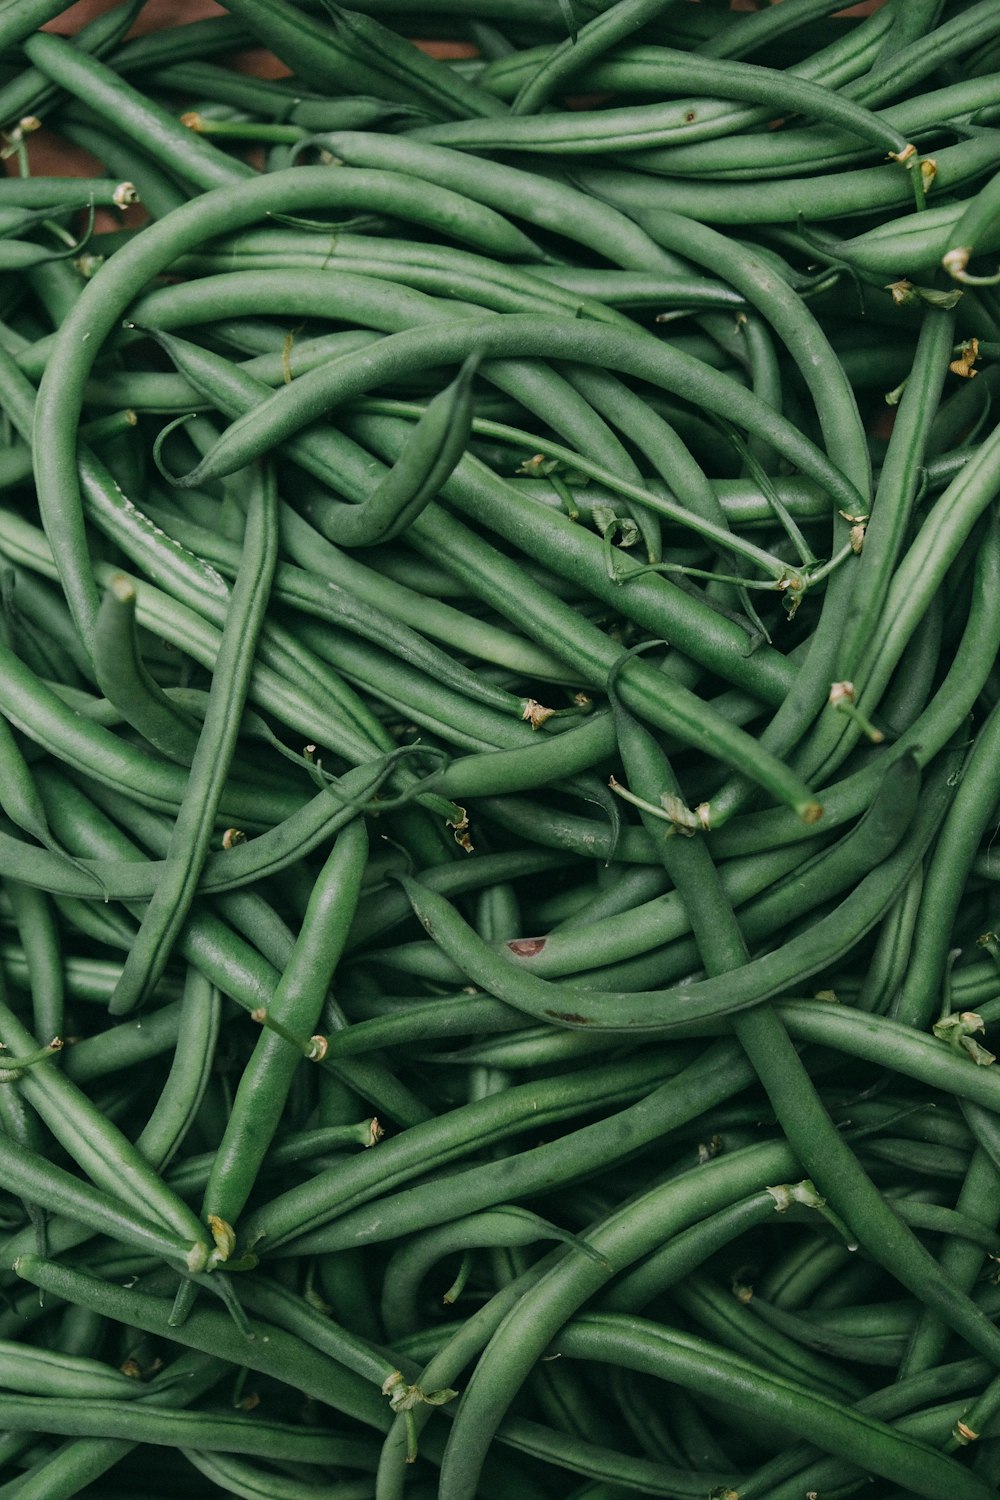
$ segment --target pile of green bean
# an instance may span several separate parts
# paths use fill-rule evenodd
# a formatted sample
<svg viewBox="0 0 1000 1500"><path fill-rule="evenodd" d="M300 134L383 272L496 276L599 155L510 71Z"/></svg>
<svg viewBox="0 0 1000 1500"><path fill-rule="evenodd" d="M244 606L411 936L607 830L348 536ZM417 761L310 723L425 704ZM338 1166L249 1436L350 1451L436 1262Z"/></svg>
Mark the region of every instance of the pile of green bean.
<svg viewBox="0 0 1000 1500"><path fill-rule="evenodd" d="M143 0L113 2L71 38L58 33L62 0L0 0L0 481L0 1500L257 1497L261 1500L848 1500L987 1500L1000 1494L1000 1081L990 1048L1000 1016L1000 429L1000 11L995 0L888 0L862 16L813 0L735 11L715 0L228 0L223 15L133 35ZM45 136L88 154L82 176L35 171ZM257 78L233 62L256 47L281 61Z"/></svg>

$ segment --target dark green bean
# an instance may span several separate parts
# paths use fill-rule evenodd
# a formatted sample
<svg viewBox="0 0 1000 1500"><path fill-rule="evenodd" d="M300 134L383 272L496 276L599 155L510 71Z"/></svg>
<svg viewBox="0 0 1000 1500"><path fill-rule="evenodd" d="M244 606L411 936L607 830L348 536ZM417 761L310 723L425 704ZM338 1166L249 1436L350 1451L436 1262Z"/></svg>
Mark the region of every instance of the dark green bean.
<svg viewBox="0 0 1000 1500"><path fill-rule="evenodd" d="M912 1493L944 1500L950 1495L986 1496L988 1486L968 1471L947 1460L926 1443L916 1441L900 1431L825 1398L808 1393L791 1382L725 1354L705 1341L667 1331L656 1324L604 1314L579 1315L556 1339L554 1349L568 1356L606 1359L679 1381L699 1391L725 1391L733 1399L747 1401L748 1390L754 1389L754 1416L772 1409L780 1422L807 1428L815 1442L855 1463L861 1458L864 1468L899 1479ZM442 1470L442 1495L459 1494L446 1489Z"/></svg>
<svg viewBox="0 0 1000 1500"><path fill-rule="evenodd" d="M43 512L52 520L60 575L85 641L91 637L97 605L80 511L75 446L75 425L82 393L81 388L103 342L131 300L164 265L209 237L252 223L265 212L306 210L322 204L391 202L393 213L409 213L419 221L461 229L464 224L490 224L489 245L494 250L504 221L477 206L470 219L466 199L394 174L330 172L322 168L301 168L205 193L149 229L116 254L111 278L97 275L88 284L62 329L40 389L37 415L39 500ZM87 338L77 341L71 326L74 317L82 320ZM512 246L512 256L525 254Z"/></svg>
<svg viewBox="0 0 1000 1500"><path fill-rule="evenodd" d="M866 1394L866 1387L854 1371L846 1372L839 1369L827 1358L810 1343L790 1332L795 1323L794 1315L779 1313L775 1321L759 1318L751 1309L756 1298L745 1302L731 1290L724 1290L706 1275L695 1272L672 1288L670 1300L682 1310L696 1327L706 1332L722 1346L755 1361L774 1374L784 1375L816 1393L841 1400L856 1402ZM859 1363L868 1363L860 1353L857 1357Z"/></svg>
<svg viewBox="0 0 1000 1500"><path fill-rule="evenodd" d="M100 1189L106 1188L111 1195L118 1195L123 1188L184 1247L189 1246L193 1269L199 1269L207 1250L200 1225L187 1208L160 1180L121 1132L93 1106L83 1093L63 1075L42 1063L21 1073L17 1087ZM3 1007L3 1039L16 1058L37 1051L37 1044L7 1007Z"/></svg>
<svg viewBox="0 0 1000 1500"><path fill-rule="evenodd" d="M233 1325L225 1312L200 1306L192 1310L182 1327L169 1323L170 1302L139 1290L126 1290L82 1272L28 1255L21 1255L15 1267L17 1274L52 1292L158 1335L162 1339L187 1345L276 1377L369 1427L384 1431L388 1424L389 1410L373 1385L328 1356L314 1351L303 1341L270 1324L259 1325L261 1333L249 1340ZM368 1439L357 1437L347 1440L360 1456L371 1451Z"/></svg>
<svg viewBox="0 0 1000 1500"><path fill-rule="evenodd" d="M90 105L120 132L125 132L141 140L147 149L196 187L208 189L252 176L252 169L202 140L126 82L106 64L73 46L64 37L38 32L22 44L31 63L48 78Z"/></svg>
<svg viewBox="0 0 1000 1500"><path fill-rule="evenodd" d="M311 892L309 905L293 949L267 1009L268 1019L294 1036L311 1037L318 1023L323 1000L344 946L358 897L369 844L363 820L358 818L341 832ZM225 1133L219 1145L205 1195L205 1214L234 1224L249 1196L284 1107L300 1055L279 1032L265 1028L241 1076Z"/></svg>
<svg viewBox="0 0 1000 1500"><path fill-rule="evenodd" d="M659 209L714 224L745 225L762 223L813 222L906 209L912 203L913 185L897 166L882 165L819 176L789 176L769 182L766 194L761 194L759 182L712 182L709 194L701 179L650 172L589 169L586 177L591 187L622 208L632 205L640 211L639 220L652 234ZM996 132L991 131L935 152L934 193L943 193L983 178L996 159Z"/></svg>
<svg viewBox="0 0 1000 1500"><path fill-rule="evenodd" d="M673 1127L700 1114L705 1107L742 1089L750 1080L750 1071L731 1044L723 1043L622 1112L520 1154L475 1167L386 1198L378 1208L350 1210L349 1203L377 1196L392 1169L390 1158L399 1155L401 1180L420 1174L435 1160L451 1160L464 1149L457 1125L464 1121L497 1121L529 1097L526 1086L511 1088L502 1096L464 1107L459 1121L443 1118L426 1131L431 1149L421 1147L419 1131L381 1144L379 1162L352 1163L351 1175L359 1180L354 1190L342 1171L336 1183L319 1181L289 1191L246 1218L245 1235L265 1235L272 1251L286 1242L327 1250L392 1238L520 1196L528 1196L576 1177L588 1168L619 1160ZM620 1085L638 1063L632 1060L612 1066ZM605 1069L586 1075L600 1088ZM393 1208L388 1217L381 1210L388 1203ZM415 1149L420 1159L408 1160ZM322 1228L332 1218L340 1221Z"/></svg>
<svg viewBox="0 0 1000 1500"><path fill-rule="evenodd" d="M165 878L158 885L143 916L135 945L131 947L121 978L109 1005L110 1014L124 1014L141 1002L159 978L194 897L201 868L208 853L216 815L236 743L256 647L270 591L277 554L276 488L273 472L254 475L249 488L249 501L241 566L228 609L203 727L192 760L190 777L180 806L167 857Z"/></svg>
<svg viewBox="0 0 1000 1500"><path fill-rule="evenodd" d="M685 102L662 105L605 108L599 111L580 110L498 121L469 119L422 127L408 133L418 140L468 150L509 149L558 153L627 152L662 145L681 131L690 111ZM779 113L796 113L850 131L900 162L909 162L916 150L892 125L838 92L784 71L714 58L710 72L713 97L748 103L764 102ZM692 66L689 54L664 48L660 53L665 88L672 93L689 86Z"/></svg>
<svg viewBox="0 0 1000 1500"><path fill-rule="evenodd" d="M517 969L479 940L448 904L407 876L399 877L428 933L458 962L466 976L507 1003L539 1019L571 1027L595 1026L613 1031L651 1030L691 1035L725 1015L733 1014L776 994L840 956L879 920L913 869L935 831L951 796L946 769L935 786L933 801L928 799L893 854L860 881L856 889L831 912L776 951L748 962L737 980L733 975L699 980L676 988L637 995L557 987Z"/></svg>
<svg viewBox="0 0 1000 1500"><path fill-rule="evenodd" d="M98 684L109 701L119 708L126 720L151 744L170 759L185 765L190 764L198 743L198 727L165 693L142 662L137 643L135 614L137 593L134 582L123 574L116 574L109 581L96 622L94 642L94 667Z"/></svg>

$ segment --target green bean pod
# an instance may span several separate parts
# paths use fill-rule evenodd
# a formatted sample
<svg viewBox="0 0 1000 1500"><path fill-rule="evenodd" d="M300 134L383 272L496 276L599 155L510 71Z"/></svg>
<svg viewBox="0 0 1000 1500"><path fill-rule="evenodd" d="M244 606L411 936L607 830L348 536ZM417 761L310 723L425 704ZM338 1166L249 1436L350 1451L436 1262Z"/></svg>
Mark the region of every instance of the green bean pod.
<svg viewBox="0 0 1000 1500"><path fill-rule="evenodd" d="M191 766L191 772L168 851L165 879L158 885L143 916L136 943L130 950L122 976L109 1005L109 1014L123 1015L140 1002L160 976L190 906L205 857L235 746L258 638L262 626L277 556L276 490L273 473L256 476L251 487L241 567L228 609L205 719Z"/></svg>
<svg viewBox="0 0 1000 1500"><path fill-rule="evenodd" d="M328 859L313 888L302 926L267 1011L267 1019L294 1037L310 1038L316 1028L327 989L341 954L357 902L369 845L363 819L358 818L341 832ZM301 1055L279 1031L265 1028L242 1074L224 1135L218 1146L204 1201L205 1213L233 1225L247 1201L281 1115Z"/></svg>

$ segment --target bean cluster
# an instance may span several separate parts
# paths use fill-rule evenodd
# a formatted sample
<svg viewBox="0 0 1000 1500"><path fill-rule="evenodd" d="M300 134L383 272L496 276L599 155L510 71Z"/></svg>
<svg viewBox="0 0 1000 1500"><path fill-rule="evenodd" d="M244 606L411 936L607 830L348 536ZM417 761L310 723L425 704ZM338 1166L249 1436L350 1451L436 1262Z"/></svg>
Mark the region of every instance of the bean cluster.
<svg viewBox="0 0 1000 1500"><path fill-rule="evenodd" d="M0 1500L238 1495L269 1500L805 1500L988 1500L1000 1491L1000 1075L988 1046L1000 1014L1000 514L1000 9L995 0L894 0L844 15L831 0L792 0L743 12L706 0L226 0L223 14L144 32L142 0L113 2L71 38L59 32L63 0L0 2L0 386L0 1286ZM87 154L76 176L39 171L44 139Z"/></svg>

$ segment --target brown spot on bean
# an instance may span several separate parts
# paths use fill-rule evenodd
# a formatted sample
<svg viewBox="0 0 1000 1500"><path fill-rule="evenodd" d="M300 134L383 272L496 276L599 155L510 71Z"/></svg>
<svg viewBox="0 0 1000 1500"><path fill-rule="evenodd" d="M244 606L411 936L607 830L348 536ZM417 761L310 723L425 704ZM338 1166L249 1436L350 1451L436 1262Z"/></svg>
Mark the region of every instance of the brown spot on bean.
<svg viewBox="0 0 1000 1500"><path fill-rule="evenodd" d="M568 1024L585 1026L592 1024L590 1018L578 1013L566 1013L549 1010L545 1012L555 1020Z"/></svg>
<svg viewBox="0 0 1000 1500"><path fill-rule="evenodd" d="M521 958L531 958L537 956L546 945L547 938L529 938L509 941L507 945L512 954Z"/></svg>

